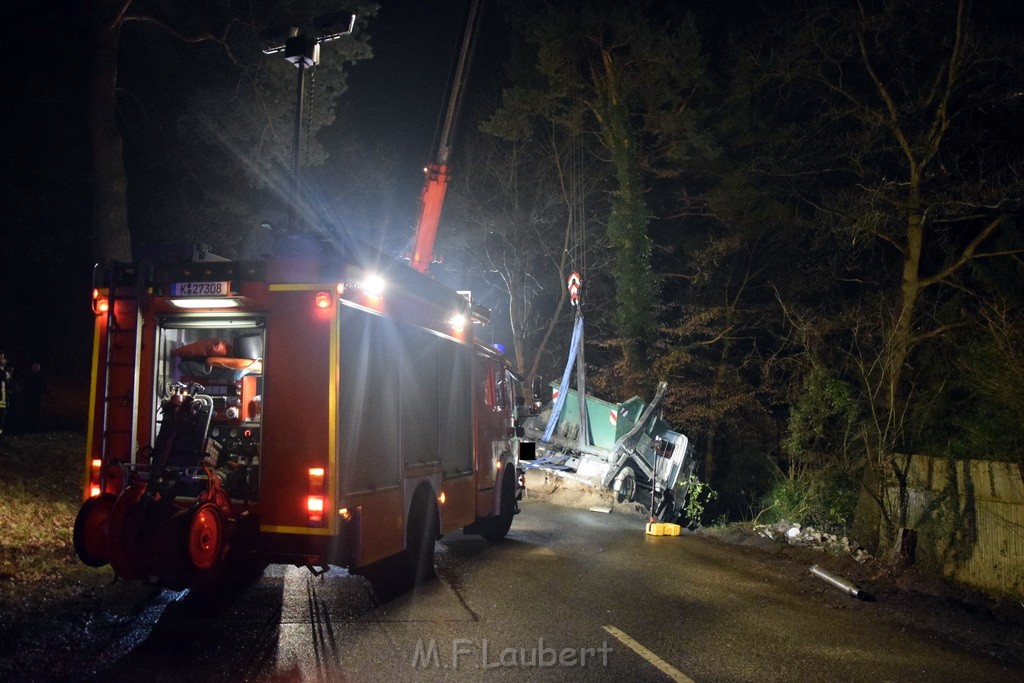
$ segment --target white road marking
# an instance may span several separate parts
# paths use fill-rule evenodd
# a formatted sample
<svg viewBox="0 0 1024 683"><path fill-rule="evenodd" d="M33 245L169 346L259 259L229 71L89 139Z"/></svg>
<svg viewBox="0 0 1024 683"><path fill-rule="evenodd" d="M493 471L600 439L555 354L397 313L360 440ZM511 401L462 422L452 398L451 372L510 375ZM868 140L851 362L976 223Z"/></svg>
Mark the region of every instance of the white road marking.
<svg viewBox="0 0 1024 683"><path fill-rule="evenodd" d="M638 642L622 631L613 626L607 625L602 627L609 633L665 674L672 680L678 683L694 683L694 681L670 665Z"/></svg>

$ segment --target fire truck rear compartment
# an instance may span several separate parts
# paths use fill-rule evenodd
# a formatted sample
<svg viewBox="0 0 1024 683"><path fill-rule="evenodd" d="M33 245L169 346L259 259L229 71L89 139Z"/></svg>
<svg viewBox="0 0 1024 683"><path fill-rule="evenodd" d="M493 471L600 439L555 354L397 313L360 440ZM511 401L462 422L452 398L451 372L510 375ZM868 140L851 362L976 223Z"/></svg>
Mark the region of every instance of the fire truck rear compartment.
<svg viewBox="0 0 1024 683"><path fill-rule="evenodd" d="M207 454L224 488L233 500L242 504L256 501L258 497L261 442L263 378L264 320L251 316L231 316L208 318L190 316L159 319L154 388L160 394L169 384L201 385L200 393L210 396L214 404L208 429L196 449ZM158 409L153 414L153 434L159 434L163 416ZM189 462L168 462L172 467L196 468L198 457ZM192 476L192 487L201 490L204 475ZM186 497L194 492L181 490Z"/></svg>

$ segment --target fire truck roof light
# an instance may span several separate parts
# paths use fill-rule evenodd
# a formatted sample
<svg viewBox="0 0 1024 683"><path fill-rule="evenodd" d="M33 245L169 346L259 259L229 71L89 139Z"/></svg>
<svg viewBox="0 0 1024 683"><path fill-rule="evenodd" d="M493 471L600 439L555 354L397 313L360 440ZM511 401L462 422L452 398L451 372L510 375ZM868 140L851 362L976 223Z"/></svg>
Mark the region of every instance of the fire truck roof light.
<svg viewBox="0 0 1024 683"><path fill-rule="evenodd" d="M453 330L460 332L465 328L467 321L466 315L460 313L456 313L449 319L449 323Z"/></svg>
<svg viewBox="0 0 1024 683"><path fill-rule="evenodd" d="M364 280L362 284L362 288L365 293L370 296L379 297L383 295L386 288L386 281L380 275L374 274L369 274Z"/></svg>
<svg viewBox="0 0 1024 683"><path fill-rule="evenodd" d="M225 298L188 298L186 299L171 299L170 303L179 308L191 309L210 308L234 308L239 306L239 302L235 299Z"/></svg>

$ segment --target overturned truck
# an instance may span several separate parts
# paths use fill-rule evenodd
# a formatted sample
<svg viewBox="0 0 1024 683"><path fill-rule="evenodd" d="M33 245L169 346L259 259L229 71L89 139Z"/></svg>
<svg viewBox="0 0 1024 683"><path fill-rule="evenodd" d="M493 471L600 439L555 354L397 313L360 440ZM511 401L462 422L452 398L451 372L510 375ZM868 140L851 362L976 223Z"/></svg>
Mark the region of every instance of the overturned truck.
<svg viewBox="0 0 1024 683"><path fill-rule="evenodd" d="M582 402L577 391L552 384L552 400L535 415L524 421L524 440L535 445L535 460L523 463L524 467L543 470L596 487L613 491L619 502L635 501L651 507L651 515L663 521L676 521L681 517L695 463L687 436L671 429L659 415L667 384L662 381L649 404L635 396L621 403L611 403L585 393Z"/></svg>

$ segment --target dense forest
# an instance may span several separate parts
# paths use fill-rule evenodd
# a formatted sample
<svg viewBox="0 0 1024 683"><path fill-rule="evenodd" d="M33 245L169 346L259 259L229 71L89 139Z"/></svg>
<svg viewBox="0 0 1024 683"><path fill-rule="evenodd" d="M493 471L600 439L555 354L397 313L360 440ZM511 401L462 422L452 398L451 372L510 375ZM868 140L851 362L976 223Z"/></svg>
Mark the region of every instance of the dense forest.
<svg viewBox="0 0 1024 683"><path fill-rule="evenodd" d="M1016 460L1024 477L1024 312L1021 307L1024 117L1024 11L1013 2L886 0L697 3L646 0L487 3L503 30L485 39L508 42L504 69L472 72L495 97L477 97L464 113L453 165L457 170L442 223L440 280L491 292L508 325L509 356L526 377L552 379L564 362L573 312L563 286L570 271L583 273L588 369L598 393L611 400L650 395L658 380L669 381L666 418L693 439L700 473L721 495L710 514L752 518L767 509L835 529L848 527L859 496L875 500L885 535L909 524L904 496L881 496L883 481L906 487L907 454ZM375 6L363 6L356 33L327 47L316 73L303 146L304 194L294 198L288 174L294 68L261 55L262 28L335 8L339 4L104 0L75 18L92 36L71 44L89 66L80 83L79 128L55 136L92 141L58 170L92 179L76 207L89 207L89 221L42 203L9 212L21 226L37 228L13 239L41 269L66 268L87 248L100 260L137 255L173 236L202 240L227 257L250 257L268 249L266 234L295 201L310 228L327 235L352 232L399 256L412 227L390 215L397 150L345 120L346 73L373 55ZM17 324L19 308L8 300L5 323Z"/></svg>

